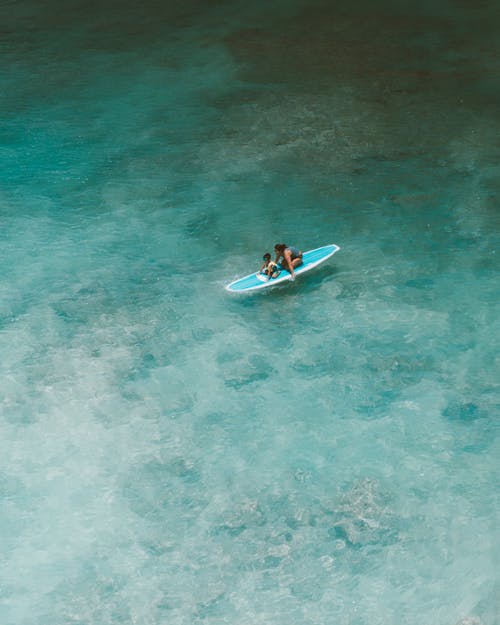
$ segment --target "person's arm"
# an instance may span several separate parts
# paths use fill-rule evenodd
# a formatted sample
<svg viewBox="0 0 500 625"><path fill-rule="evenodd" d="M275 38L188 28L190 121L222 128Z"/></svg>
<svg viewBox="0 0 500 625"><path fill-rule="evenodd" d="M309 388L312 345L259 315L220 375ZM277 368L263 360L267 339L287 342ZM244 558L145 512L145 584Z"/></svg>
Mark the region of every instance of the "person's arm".
<svg viewBox="0 0 500 625"><path fill-rule="evenodd" d="M292 281L295 277L294 269L291 260L291 252L287 250L285 250L284 254L284 258L289 269L291 276Z"/></svg>

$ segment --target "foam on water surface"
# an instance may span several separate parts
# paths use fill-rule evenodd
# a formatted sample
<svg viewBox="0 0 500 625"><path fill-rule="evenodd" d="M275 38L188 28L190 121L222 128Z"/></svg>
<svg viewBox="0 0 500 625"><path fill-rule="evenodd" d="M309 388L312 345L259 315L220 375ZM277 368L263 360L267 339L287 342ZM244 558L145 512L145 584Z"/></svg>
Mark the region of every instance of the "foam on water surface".
<svg viewBox="0 0 500 625"><path fill-rule="evenodd" d="M4 11L0 232L3 276L0 285L1 406L0 527L4 547L0 570L0 620L7 625L247 623L496 625L499 616L498 255L497 10L486 2L481 16L464 5L443 6L386 3L307 7L299 1L257 5L187 3L172 9L153 2L104 8L54 2L46 13L33 4L12 4ZM225 293L223 285L259 266L262 254L280 240L309 250L334 240L342 249L328 263L283 288L235 299Z"/></svg>

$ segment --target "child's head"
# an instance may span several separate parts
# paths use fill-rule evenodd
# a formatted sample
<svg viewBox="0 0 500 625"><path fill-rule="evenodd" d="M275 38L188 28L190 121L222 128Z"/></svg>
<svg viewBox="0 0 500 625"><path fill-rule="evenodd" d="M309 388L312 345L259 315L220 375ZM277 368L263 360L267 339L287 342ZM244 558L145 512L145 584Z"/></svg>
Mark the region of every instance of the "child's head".
<svg viewBox="0 0 500 625"><path fill-rule="evenodd" d="M265 253L263 257L263 260L266 261L270 261L271 257L270 253Z"/></svg>

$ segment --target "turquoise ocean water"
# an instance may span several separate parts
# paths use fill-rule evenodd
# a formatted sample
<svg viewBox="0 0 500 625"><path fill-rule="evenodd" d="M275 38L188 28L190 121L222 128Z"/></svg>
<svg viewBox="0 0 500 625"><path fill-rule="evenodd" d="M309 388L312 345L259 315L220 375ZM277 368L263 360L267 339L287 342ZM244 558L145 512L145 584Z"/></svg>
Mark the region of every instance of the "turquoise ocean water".
<svg viewBox="0 0 500 625"><path fill-rule="evenodd" d="M182 2L29 2L5 1L0 8L0 248L2 272L0 283L0 624L5 625L497 625L500 621L499 371L500 13L494 0L434 2ZM333 242L342 247L330 262L292 284L246 297L230 296L222 287L260 264L262 254L280 240L307 249Z"/></svg>

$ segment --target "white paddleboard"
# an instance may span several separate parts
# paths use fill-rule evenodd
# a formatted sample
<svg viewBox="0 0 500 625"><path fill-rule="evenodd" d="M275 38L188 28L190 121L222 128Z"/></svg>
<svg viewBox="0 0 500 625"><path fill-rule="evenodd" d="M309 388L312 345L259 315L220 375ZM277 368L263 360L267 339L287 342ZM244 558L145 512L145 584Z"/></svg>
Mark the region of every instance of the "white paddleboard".
<svg viewBox="0 0 500 625"><path fill-rule="evenodd" d="M269 287L282 283L291 279L291 275L288 270L282 269L279 276L275 278L270 278L260 272L250 274L231 283L224 288L231 292L246 292ZM295 275L297 276L315 267L325 261L340 249L337 245L331 244L312 250L303 253L303 263L295 269Z"/></svg>

